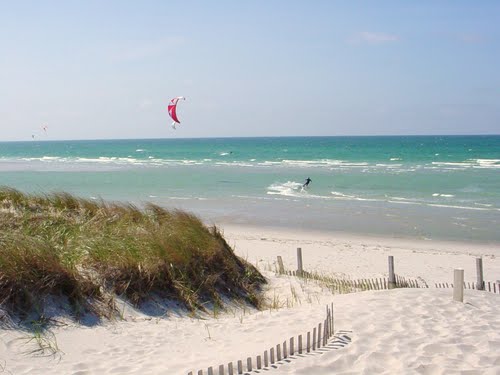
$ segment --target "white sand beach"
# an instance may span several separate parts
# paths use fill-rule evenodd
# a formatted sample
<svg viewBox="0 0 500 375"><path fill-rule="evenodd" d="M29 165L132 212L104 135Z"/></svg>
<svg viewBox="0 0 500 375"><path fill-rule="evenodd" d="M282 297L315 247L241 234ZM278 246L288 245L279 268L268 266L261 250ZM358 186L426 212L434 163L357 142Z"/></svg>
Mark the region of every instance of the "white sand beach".
<svg viewBox="0 0 500 375"><path fill-rule="evenodd" d="M297 269L296 248L302 247L304 269L353 278L387 277L388 269L388 255L393 255L395 264L395 272L405 277L420 278L431 284L438 282L451 282L454 268L463 268L465 281L476 281L476 257L483 257L484 280L494 281L500 278L500 244L488 244L419 240L353 235L349 234L291 230L284 230L280 228L263 228L243 226L223 226L226 238L237 254L262 268L267 264L275 262L278 255L282 256L286 269Z"/></svg>
<svg viewBox="0 0 500 375"><path fill-rule="evenodd" d="M260 312L248 307L230 305L225 312L217 311L196 318L174 309L163 316L152 316L123 304L121 320L86 326L59 317L61 324L52 328L49 335L37 343L32 334L3 328L0 332L0 365L7 374L185 374L202 370L205 375L210 365L217 375L219 365L242 360L245 368L247 357L255 357L274 346L300 334L304 335L325 318L325 306L333 303L336 334L326 347L311 353L296 354L267 368L265 373L273 374L500 374L500 294L466 289L463 303L453 301L451 289L435 289L434 282L453 282L453 268L464 268L466 281L476 281L476 257L482 256L485 281L500 280L500 246L360 237L328 233L301 232L279 229L224 226L224 235L237 254L259 267L269 281L266 291L271 307ZM339 277L356 279L387 276L387 256L394 255L396 273L402 276L426 281L431 288L383 290L334 295L319 283L274 273L276 257L281 255L287 269L296 269L296 247L302 248L305 269ZM37 351L42 345L44 352Z"/></svg>

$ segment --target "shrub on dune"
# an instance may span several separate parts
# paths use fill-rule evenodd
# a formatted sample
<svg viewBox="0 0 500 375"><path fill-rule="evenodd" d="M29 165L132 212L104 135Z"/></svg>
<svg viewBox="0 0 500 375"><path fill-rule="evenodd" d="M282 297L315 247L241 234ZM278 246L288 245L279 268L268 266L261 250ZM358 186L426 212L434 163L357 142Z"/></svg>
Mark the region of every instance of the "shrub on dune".
<svg viewBox="0 0 500 375"><path fill-rule="evenodd" d="M132 205L90 201L64 193L45 195L29 195L10 188L0 188L0 299L3 308L11 313L24 314L43 311L45 296L62 296L68 299L75 316L90 310L100 315L113 313L113 296L121 294L137 305L154 295L178 300L190 309L202 308L202 304L207 301L220 303L223 296L240 299L259 307L259 288L265 281L261 274L252 266L235 255L216 227L208 228L194 215L178 210L168 210L150 203L142 210Z"/></svg>

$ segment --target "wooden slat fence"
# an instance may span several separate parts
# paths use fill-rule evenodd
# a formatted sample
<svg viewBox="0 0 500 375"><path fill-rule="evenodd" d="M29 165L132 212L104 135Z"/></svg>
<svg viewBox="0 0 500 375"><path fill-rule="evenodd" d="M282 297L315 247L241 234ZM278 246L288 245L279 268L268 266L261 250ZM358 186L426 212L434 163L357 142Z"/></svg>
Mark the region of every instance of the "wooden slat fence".
<svg viewBox="0 0 500 375"><path fill-rule="evenodd" d="M247 357L246 360L241 359L214 367L208 367L205 374L212 375L230 375L241 374L257 370L265 369L274 366L284 359L297 354L310 353L318 350L328 344L328 340L333 336L335 331L334 326L333 303L330 306L326 305L326 312L325 319L312 329L312 336L310 330L304 335L301 334L296 337L292 337L272 347L268 350L264 350L261 355ZM196 372L190 371L188 375L204 375L204 369L201 369ZM246 363L245 370L243 364Z"/></svg>
<svg viewBox="0 0 500 375"><path fill-rule="evenodd" d="M377 278L355 279L342 279L304 271L300 272L294 271L285 271L280 274L298 277L308 280L320 281L329 288L332 292L341 294L348 293L371 290L382 290L389 289L389 285L388 278ZM396 276L396 288L427 288L429 287L425 281L407 278L397 275Z"/></svg>
<svg viewBox="0 0 500 375"><path fill-rule="evenodd" d="M497 294L500 294L500 283L498 282L483 281L483 288L478 288L478 283L472 282L464 282L464 289L468 289L479 290L485 291ZM453 283L435 283L435 287L438 288L453 288Z"/></svg>
<svg viewBox="0 0 500 375"><path fill-rule="evenodd" d="M359 279L355 280L351 279L342 279L304 271L300 273L295 271L285 271L281 274L323 282L332 292L341 294L348 293L371 290L382 290L389 289L388 282L388 278L375 278ZM396 274L396 288L429 288L429 286L425 281L403 277ZM483 289L478 288L478 283L472 282L464 282L464 289L482 290L493 293L500 294L500 282L483 281ZM453 283L435 283L435 288L453 288Z"/></svg>
<svg viewBox="0 0 500 375"><path fill-rule="evenodd" d="M382 290L389 289L388 284L388 278L378 278L358 279L356 280L335 278L315 273L311 273L306 271L299 273L295 271L284 271L282 274L323 282L332 292L341 294L348 293L371 290ZM429 286L425 281L403 277L396 274L396 288L429 288ZM497 294L500 294L500 282L484 281L482 289L478 287L478 283L474 282L464 282L464 289L481 290ZM435 288L453 288L453 283L435 283Z"/></svg>

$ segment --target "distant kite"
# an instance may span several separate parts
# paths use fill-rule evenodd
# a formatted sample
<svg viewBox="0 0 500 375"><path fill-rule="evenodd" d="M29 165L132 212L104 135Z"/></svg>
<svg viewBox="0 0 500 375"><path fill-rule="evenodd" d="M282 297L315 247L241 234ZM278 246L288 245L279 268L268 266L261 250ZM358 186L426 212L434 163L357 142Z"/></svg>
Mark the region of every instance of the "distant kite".
<svg viewBox="0 0 500 375"><path fill-rule="evenodd" d="M176 124L180 124L180 122L178 119L176 111L178 101L182 99L183 100L185 100L185 97L180 96L172 99L168 105L168 112L173 121L172 126L175 130L176 128Z"/></svg>

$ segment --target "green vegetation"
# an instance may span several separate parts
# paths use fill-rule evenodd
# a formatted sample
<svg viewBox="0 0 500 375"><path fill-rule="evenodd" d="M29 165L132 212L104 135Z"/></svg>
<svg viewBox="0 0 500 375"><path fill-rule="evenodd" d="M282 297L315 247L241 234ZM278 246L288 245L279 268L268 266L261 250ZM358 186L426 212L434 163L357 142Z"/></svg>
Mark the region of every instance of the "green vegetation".
<svg viewBox="0 0 500 375"><path fill-rule="evenodd" d="M221 307L223 297L240 299L257 307L261 305L260 286L266 281L255 267L236 256L216 227L208 228L194 215L178 210L170 211L153 204L147 204L143 210L132 205L91 201L75 197L66 193L43 195L29 195L3 186L0 190L0 307L8 313L26 317L33 314L44 316L44 301L49 297L62 297L68 300L72 316L78 318L87 312L110 317L118 314L115 302L116 295L125 297L136 306L154 295L179 301L191 311L202 309L206 302Z"/></svg>

